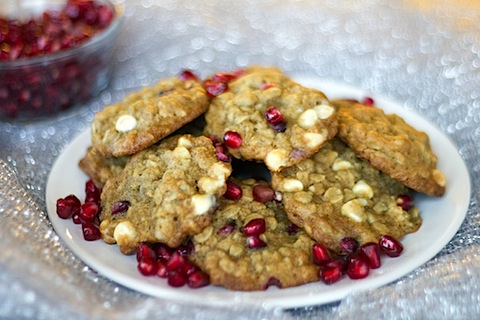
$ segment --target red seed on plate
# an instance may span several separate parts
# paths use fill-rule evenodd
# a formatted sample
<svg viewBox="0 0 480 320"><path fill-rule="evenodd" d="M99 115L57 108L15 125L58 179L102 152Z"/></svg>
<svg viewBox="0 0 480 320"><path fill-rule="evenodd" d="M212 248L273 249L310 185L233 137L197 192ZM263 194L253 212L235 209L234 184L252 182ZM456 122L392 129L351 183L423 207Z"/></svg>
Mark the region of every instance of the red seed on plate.
<svg viewBox="0 0 480 320"><path fill-rule="evenodd" d="M378 244L373 242L369 242L362 245L359 250L359 253L363 259L367 262L370 268L371 269L375 269L381 267L380 248Z"/></svg>
<svg viewBox="0 0 480 320"><path fill-rule="evenodd" d="M355 254L350 257L349 258L347 264L347 275L352 279L362 279L368 276L369 274L370 269L368 263L359 255L355 255Z"/></svg>
<svg viewBox="0 0 480 320"><path fill-rule="evenodd" d="M185 81L194 80L192 81L197 81L200 79L190 70L183 70L178 76L180 80Z"/></svg>
<svg viewBox="0 0 480 320"><path fill-rule="evenodd" d="M79 217L81 221L86 222L93 222L97 216L99 212L99 206L94 202L87 202L82 205L81 206L81 210L79 214Z"/></svg>
<svg viewBox="0 0 480 320"><path fill-rule="evenodd" d="M187 284L189 287L194 289L202 287L207 286L210 282L208 274L200 270L198 270L192 273L193 274L188 275L188 279Z"/></svg>
<svg viewBox="0 0 480 320"><path fill-rule="evenodd" d="M312 249L313 263L317 265L323 265L325 262L330 261L330 255L327 248L322 244L318 243L314 243L312 246Z"/></svg>
<svg viewBox="0 0 480 320"><path fill-rule="evenodd" d="M137 249L136 252L136 256L137 262L139 262L143 260L156 260L157 258L156 253L152 248L151 246L145 243L141 243Z"/></svg>
<svg viewBox="0 0 480 320"><path fill-rule="evenodd" d="M403 246L399 241L392 237L388 235L384 235L380 238L379 243L380 249L387 255L390 257L397 257L401 254L403 250Z"/></svg>
<svg viewBox="0 0 480 320"><path fill-rule="evenodd" d="M340 248L343 253L349 254L354 252L358 249L359 245L358 241L355 239L351 237L344 237L340 242Z"/></svg>
<svg viewBox="0 0 480 320"><path fill-rule="evenodd" d="M101 237L101 233L97 226L96 227L93 223L85 222L83 223L82 224L82 230L84 238L87 241L92 241L99 240Z"/></svg>
<svg viewBox="0 0 480 320"><path fill-rule="evenodd" d="M71 216L77 215L80 213L81 207L81 203L79 199L74 195L70 195L66 197L61 199L58 199L56 203L56 211L58 216L63 219L68 219L73 217Z"/></svg>

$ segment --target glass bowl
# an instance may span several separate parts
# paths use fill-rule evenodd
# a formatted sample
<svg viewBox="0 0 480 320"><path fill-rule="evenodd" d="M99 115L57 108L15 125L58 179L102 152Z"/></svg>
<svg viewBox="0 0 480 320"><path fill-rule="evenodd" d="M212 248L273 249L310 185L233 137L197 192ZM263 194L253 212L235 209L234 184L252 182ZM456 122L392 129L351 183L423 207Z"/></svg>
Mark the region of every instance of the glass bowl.
<svg viewBox="0 0 480 320"><path fill-rule="evenodd" d="M85 12L76 10L75 6L67 8L65 0L41 0L29 1L7 0L7 5L1 4L0 13L0 38L0 54L11 54L8 60L0 59L0 119L7 120L44 118L85 102L96 95L108 85L111 74L111 62L115 44L123 14L121 8L106 0L93 0L94 4L110 9L113 14L111 22L103 24L103 28L71 27L76 22L61 22L55 21L50 17L47 25L45 12L51 13L69 10L69 19L95 19L85 17ZM28 21L34 30L36 21L42 21L42 31L49 34L62 35L61 41L44 41L43 35L32 32L36 37L33 45L28 45L28 53L18 54L18 48L14 45L7 46L3 38L7 31L11 33L16 22L24 24ZM40 55L31 53L38 46L46 45L55 46L43 49L48 52ZM22 30L23 37L18 46L26 48L22 41L31 34ZM84 0L68 0L68 3L84 3L89 2ZM78 38L68 37L69 31ZM83 32L83 38L79 40L79 35ZM80 17L79 12L83 12L84 16Z"/></svg>

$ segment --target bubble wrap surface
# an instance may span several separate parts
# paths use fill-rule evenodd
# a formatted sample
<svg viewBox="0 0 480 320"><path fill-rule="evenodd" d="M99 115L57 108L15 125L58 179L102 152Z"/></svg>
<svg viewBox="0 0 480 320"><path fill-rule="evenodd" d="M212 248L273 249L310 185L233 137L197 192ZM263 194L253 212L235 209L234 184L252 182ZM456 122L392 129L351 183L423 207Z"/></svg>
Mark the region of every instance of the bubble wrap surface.
<svg viewBox="0 0 480 320"><path fill-rule="evenodd" d="M114 75L109 87L88 103L49 120L26 122L0 122L0 319L306 319L310 318L347 319L472 319L480 316L480 215L478 211L480 166L480 5L475 1L400 0L396 1L367 0L268 1L172 0L116 1L125 8L125 18L114 59ZM325 305L287 310L271 310L239 307L227 308L199 306L194 303L184 304L147 296L127 289L97 274L72 253L57 236L47 218L45 206L45 186L52 164L73 138L87 127L96 111L123 98L127 94L186 68L195 70L203 77L217 71L232 69L253 64L275 65L288 73L301 73L350 84L404 103L405 107L414 110L435 124L454 141L469 169L472 181L471 201L465 222L450 243L431 261L395 282L374 290L352 294L341 301Z"/></svg>

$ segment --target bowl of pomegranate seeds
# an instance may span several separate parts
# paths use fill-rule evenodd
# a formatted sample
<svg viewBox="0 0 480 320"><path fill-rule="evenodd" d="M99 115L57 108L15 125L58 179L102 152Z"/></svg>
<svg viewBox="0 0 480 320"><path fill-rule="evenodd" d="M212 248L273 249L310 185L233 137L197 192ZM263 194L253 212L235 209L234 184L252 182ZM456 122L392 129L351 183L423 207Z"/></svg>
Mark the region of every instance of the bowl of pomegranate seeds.
<svg viewBox="0 0 480 320"><path fill-rule="evenodd" d="M38 1L9 1L0 8L0 119L8 120L42 118L50 116L84 102L96 95L107 86L110 78L112 56L122 16L122 11L107 0L40 0Z"/></svg>

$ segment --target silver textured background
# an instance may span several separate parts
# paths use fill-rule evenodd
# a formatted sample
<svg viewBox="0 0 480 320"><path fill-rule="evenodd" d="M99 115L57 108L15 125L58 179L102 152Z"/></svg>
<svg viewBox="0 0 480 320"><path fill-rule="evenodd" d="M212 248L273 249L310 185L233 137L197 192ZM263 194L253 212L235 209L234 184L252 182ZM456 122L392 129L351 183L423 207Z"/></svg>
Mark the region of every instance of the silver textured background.
<svg viewBox="0 0 480 320"><path fill-rule="evenodd" d="M154 318L217 319L294 319L298 318L361 319L384 318L432 319L471 318L480 315L480 215L478 211L480 168L480 7L474 0L443 1L423 0L385 1L381 0L263 1L231 1L209 0L192 1L116 0L124 5L126 15L114 60L115 73L110 86L99 96L89 103L51 119L32 122L0 122L0 319L148 319ZM285 311L237 308L223 309L179 304L143 295L124 288L98 275L68 250L52 229L45 212L45 185L52 164L71 139L87 127L95 112L142 86L149 85L184 68L194 69L203 77L215 72L251 64L275 65L290 74L303 73L350 84L404 103L405 107L414 110L434 123L455 142L470 171L473 189L471 203L465 222L453 240L430 262L394 283L375 290L353 294L337 303Z"/></svg>

